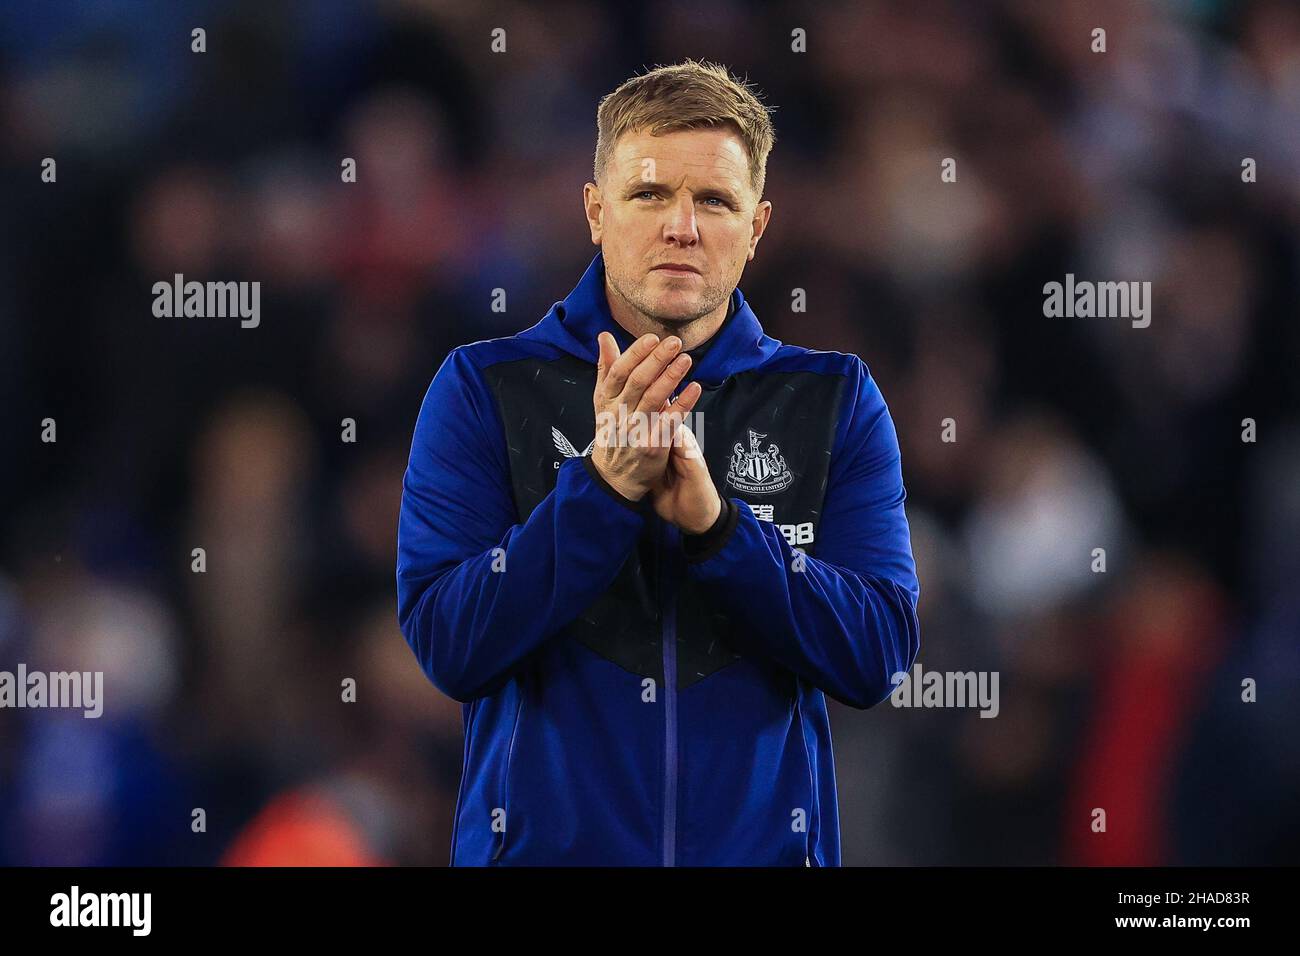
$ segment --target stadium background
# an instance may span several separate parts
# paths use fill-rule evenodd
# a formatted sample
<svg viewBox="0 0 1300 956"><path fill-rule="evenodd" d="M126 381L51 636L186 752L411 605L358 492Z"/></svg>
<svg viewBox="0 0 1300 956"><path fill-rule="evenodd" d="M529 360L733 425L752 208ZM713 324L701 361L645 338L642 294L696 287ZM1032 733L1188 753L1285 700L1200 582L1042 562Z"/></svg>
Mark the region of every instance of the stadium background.
<svg viewBox="0 0 1300 956"><path fill-rule="evenodd" d="M922 591L923 668L1000 672L1001 712L833 708L846 864L1042 864L1295 863L1300 837L1300 461L1297 212L1300 207L1300 7L1292 2L1065 2L646 3L86 2L0 5L0 666L106 671L105 715L97 721L60 711L0 710L0 863L106 864L298 862L445 864L461 756L459 707L425 681L395 625L395 523L410 434L424 389L450 347L527 328L573 287L592 254L579 199L591 167L596 99L644 67L690 56L725 62L778 108L767 184L775 219L741 285L769 334L798 344L859 353L879 380L898 426ZM228 319L155 319L150 286L174 275L263 283L259 329ZM1065 277L1153 282L1153 321L1044 318L1041 286ZM1108 808L1109 832L1090 832L1091 807ZM57 185L39 181L43 157L58 159ZM958 183L939 183L944 156L957 158ZM341 157L357 159L358 183L340 182ZM189 52L192 27L207 29L207 53ZM189 572L194 546L207 548L208 572ZM57 420L57 444L39 441L42 418ZM357 419L358 442L340 442L342 418ZM490 53L492 28L506 28L507 53ZM1107 53L1090 52L1092 28L1107 29ZM1092 548L1107 548L1107 572L1091 573ZM1258 703L1240 701L1243 678L1258 681ZM1240 181L1245 156L1258 161L1258 183ZM357 703L340 702L345 677L358 680ZM957 443L940 442L942 419L956 419ZM791 52L792 29L807 30L807 53ZM791 312L792 289L806 289L808 312ZM1242 418L1257 420L1258 442L1242 442ZM507 312L490 311L494 288L507 290ZM194 807L206 810L206 833L190 831Z"/></svg>

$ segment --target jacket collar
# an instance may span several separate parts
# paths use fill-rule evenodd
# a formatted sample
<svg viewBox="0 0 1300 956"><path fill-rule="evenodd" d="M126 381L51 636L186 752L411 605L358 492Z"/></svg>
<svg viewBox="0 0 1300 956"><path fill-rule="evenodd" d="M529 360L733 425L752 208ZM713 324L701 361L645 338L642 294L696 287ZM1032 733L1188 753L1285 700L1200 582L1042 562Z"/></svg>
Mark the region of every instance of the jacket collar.
<svg viewBox="0 0 1300 956"><path fill-rule="evenodd" d="M579 282L564 300L555 304L546 318L557 320L564 333L562 347L594 365L598 355L597 337L601 331L609 331L615 338L622 352L632 345L634 338L613 320L606 295L603 253L597 252ZM780 342L766 335L740 289L736 287L731 294L730 317L719 329L702 357L693 366L685 381L699 380L702 385L717 385L733 374L760 366L780 348Z"/></svg>

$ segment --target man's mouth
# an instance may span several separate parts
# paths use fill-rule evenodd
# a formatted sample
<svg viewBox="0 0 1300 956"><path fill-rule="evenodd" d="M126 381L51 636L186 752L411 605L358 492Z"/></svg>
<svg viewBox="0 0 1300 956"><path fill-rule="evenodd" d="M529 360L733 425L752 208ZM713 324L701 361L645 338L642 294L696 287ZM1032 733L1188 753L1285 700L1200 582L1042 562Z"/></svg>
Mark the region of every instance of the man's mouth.
<svg viewBox="0 0 1300 956"><path fill-rule="evenodd" d="M684 276L700 274L699 270L689 265L672 263L666 263L653 268L652 271L661 271L671 275Z"/></svg>

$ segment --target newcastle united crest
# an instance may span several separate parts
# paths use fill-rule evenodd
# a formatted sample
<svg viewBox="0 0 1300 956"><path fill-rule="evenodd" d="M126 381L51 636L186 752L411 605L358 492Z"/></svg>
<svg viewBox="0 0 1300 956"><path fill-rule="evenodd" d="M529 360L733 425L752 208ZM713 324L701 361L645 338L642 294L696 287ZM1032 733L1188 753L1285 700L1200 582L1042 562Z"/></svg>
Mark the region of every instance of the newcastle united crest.
<svg viewBox="0 0 1300 956"><path fill-rule="evenodd" d="M749 451L745 450L739 442L735 443L729 471L726 477L726 482L742 492L758 494L771 494L787 488L793 482L793 476L776 444L770 442L765 451L759 449L760 441L767 436L749 429Z"/></svg>

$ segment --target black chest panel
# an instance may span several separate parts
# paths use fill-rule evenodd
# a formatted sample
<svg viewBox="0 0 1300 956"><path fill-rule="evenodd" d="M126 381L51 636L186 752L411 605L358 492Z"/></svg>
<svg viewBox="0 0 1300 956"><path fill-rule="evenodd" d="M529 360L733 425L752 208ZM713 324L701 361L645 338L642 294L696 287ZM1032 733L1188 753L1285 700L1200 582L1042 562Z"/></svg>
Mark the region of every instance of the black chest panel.
<svg viewBox="0 0 1300 956"><path fill-rule="evenodd" d="M778 525L789 544L814 555L845 378L834 374L753 371L737 374L716 387L705 389L690 420L717 488L724 497L745 500L759 518ZM595 652L635 674L663 682L664 582L672 580L677 587L676 650L678 688L685 688L740 658L737 629L746 626L701 585L684 573L684 560L678 548L667 548L668 535L658 518L652 518L609 589L568 626L569 634ZM504 424L513 491L521 523L555 487L557 470L566 456L585 454L595 435L595 367L571 356L553 360L527 359L499 363L484 370Z"/></svg>

